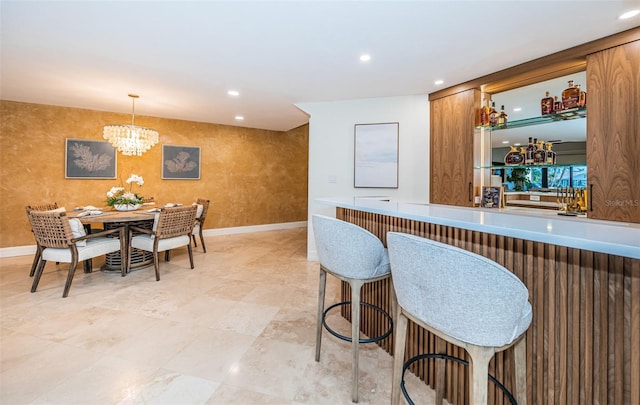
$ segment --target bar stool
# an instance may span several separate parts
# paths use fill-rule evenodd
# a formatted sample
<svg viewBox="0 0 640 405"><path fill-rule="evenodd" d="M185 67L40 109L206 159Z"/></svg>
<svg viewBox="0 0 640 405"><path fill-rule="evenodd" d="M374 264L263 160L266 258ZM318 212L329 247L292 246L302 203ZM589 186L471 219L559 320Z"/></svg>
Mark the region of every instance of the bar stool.
<svg viewBox="0 0 640 405"><path fill-rule="evenodd" d="M390 269L387 251L380 240L370 232L356 225L330 217L319 215L313 215L313 228L320 265L319 278L319 288L315 361L319 362L320 358L322 331L323 326L333 335L341 339L352 343L352 376L353 380L352 391L352 402L358 402L358 378L359 344L379 341L390 335L393 328L393 322L391 316L381 308L361 301L361 289L364 284L390 278ZM365 339L360 337L360 321L362 304L383 314L389 322L389 329L383 335ZM348 283L351 289L352 301L337 303L324 310L325 300L326 278L327 272L339 279ZM350 304L353 302L361 305L351 305L351 321L352 327L351 336L345 336L338 333L329 327L325 320L328 310ZM391 297L391 302L395 304L395 298Z"/></svg>
<svg viewBox="0 0 640 405"><path fill-rule="evenodd" d="M493 354L514 346L516 390L517 404L526 404L526 347L524 334L532 321L532 308L528 300L528 291L525 285L511 272L494 262L471 252L455 247L408 234L389 232L387 238L392 274L398 303L397 310L392 387L392 404L398 404L401 390L410 402L409 396L404 387L403 372L415 358L404 364L404 359L408 319L442 339L465 349L470 357L469 367L470 371L469 396L471 404L487 404L488 366ZM444 360L435 360L439 363L436 367L437 389L444 385ZM440 358L447 356L435 355Z"/></svg>

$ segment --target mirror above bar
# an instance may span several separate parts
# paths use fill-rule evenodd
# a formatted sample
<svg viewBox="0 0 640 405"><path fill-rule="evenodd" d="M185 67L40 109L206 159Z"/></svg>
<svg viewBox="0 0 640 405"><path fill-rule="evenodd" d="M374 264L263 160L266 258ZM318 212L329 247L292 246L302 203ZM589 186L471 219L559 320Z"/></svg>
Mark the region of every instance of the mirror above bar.
<svg viewBox="0 0 640 405"><path fill-rule="evenodd" d="M559 210L562 190L587 189L586 146L586 105L570 108L562 106L563 94L572 88L578 89L575 94L583 94L586 101L586 72L583 71L495 94L484 94L485 105L491 105L490 111L501 114L501 118L496 124L495 117L489 124L476 127L483 146L475 152L484 155L480 165L475 165L484 186L504 187L504 201L501 205L511 207ZM582 214L586 211L586 204L575 204L576 211ZM544 97L557 107L551 110L544 106ZM479 117L479 124L485 124L486 117ZM516 155L514 160L506 158L508 154Z"/></svg>

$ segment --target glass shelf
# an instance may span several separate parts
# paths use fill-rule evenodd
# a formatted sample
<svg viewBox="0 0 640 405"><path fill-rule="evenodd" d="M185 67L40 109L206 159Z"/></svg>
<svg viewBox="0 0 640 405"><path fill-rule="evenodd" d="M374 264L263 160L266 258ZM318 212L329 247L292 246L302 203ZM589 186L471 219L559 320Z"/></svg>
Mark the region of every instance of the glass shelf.
<svg viewBox="0 0 640 405"><path fill-rule="evenodd" d="M493 131L537 125L554 122L583 118L587 117L587 112L586 108L574 108L576 109L565 110L561 112L523 119L510 121L501 125L495 125L475 126L478 129L484 128Z"/></svg>
<svg viewBox="0 0 640 405"><path fill-rule="evenodd" d="M474 169L519 169L542 168L552 168L567 167L582 166L586 166L586 163L582 163L578 162L579 163L556 164L552 164L524 165L502 165L480 166L474 166Z"/></svg>

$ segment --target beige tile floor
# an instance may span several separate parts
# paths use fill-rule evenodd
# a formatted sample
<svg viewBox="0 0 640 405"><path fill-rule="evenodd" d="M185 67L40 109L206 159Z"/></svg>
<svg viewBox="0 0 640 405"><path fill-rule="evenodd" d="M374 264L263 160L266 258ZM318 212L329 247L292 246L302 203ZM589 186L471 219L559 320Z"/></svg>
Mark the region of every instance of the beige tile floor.
<svg viewBox="0 0 640 405"><path fill-rule="evenodd" d="M317 298L318 264L306 260L306 227L285 230L207 237L207 253L194 249L195 270L189 269L186 249L174 250L170 263L161 261L161 280L156 283L152 267L134 271L123 278L117 273L95 271L91 275L77 272L68 298L61 298L68 265L48 263L36 293L29 293L32 279L28 276L32 257L26 256L0 259L0 404L349 404L351 396L350 346L324 332L321 362L314 362L315 329ZM374 344L362 346L360 364L360 404L389 404L392 357ZM433 403L433 392L412 376L406 381L416 403ZM339 283L329 276L326 301L337 300ZM335 314L330 322L348 331L348 323Z"/></svg>

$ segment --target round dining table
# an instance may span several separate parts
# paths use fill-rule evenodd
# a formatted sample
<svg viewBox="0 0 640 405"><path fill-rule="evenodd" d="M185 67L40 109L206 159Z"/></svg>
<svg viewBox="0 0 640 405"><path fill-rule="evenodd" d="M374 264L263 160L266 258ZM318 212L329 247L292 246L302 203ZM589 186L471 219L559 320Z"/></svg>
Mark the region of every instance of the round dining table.
<svg viewBox="0 0 640 405"><path fill-rule="evenodd" d="M91 226L100 224L104 230L114 229L123 226L125 227L125 248L128 249L130 226L134 226L145 229L152 229L156 212L150 212L146 209L140 209L133 211L117 211L109 208L100 214L92 215L83 215L82 213L89 211L73 211L69 213L69 218L77 218L86 226ZM133 248L131 254L131 266L129 270L133 270L148 266L153 264L153 253ZM117 252L105 254L105 264L102 270L120 272L123 264L121 255L118 250Z"/></svg>

